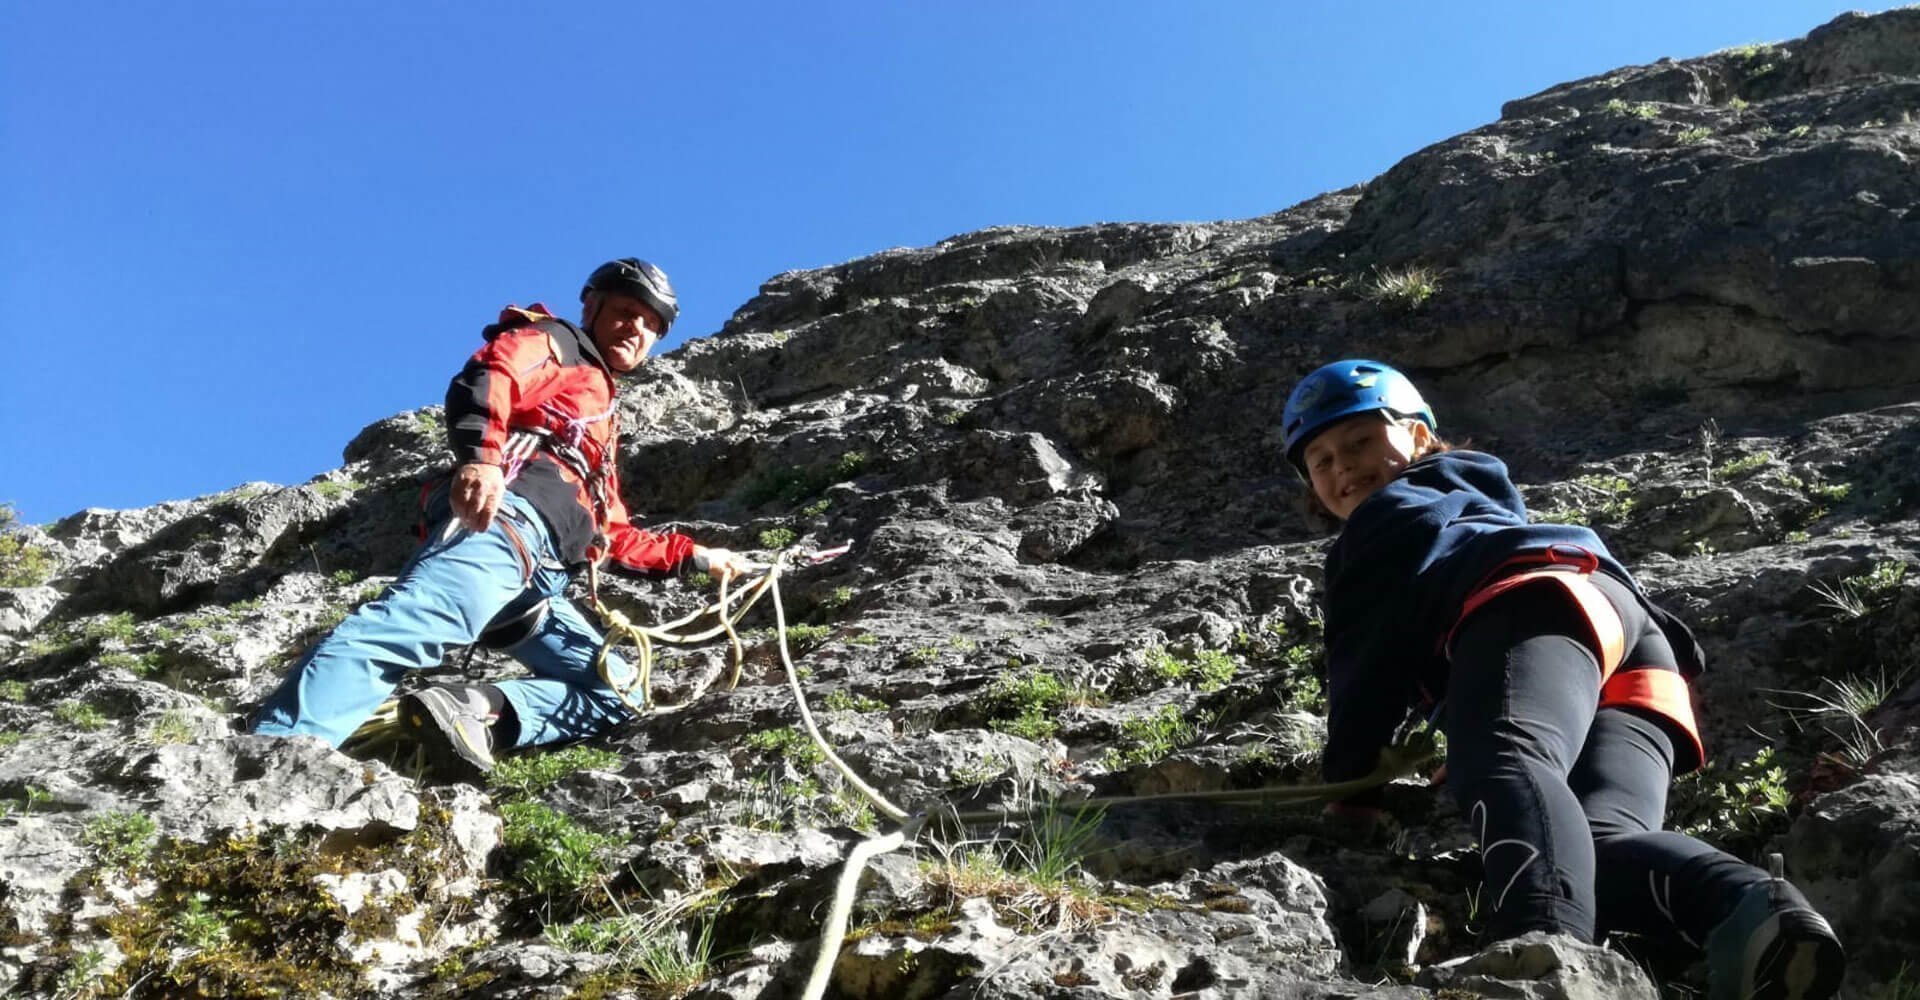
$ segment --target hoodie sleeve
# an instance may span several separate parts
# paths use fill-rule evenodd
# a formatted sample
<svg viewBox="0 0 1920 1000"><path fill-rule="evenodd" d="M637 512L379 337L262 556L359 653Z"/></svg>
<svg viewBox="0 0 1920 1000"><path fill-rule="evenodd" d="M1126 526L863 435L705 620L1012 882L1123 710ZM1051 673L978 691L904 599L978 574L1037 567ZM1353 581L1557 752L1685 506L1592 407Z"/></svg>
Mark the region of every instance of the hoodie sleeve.
<svg viewBox="0 0 1920 1000"><path fill-rule="evenodd" d="M1328 732L1322 758L1323 779L1330 783L1356 779L1370 774L1377 764L1379 751L1388 745L1414 700L1416 684L1410 664L1397 663L1379 642L1380 633L1373 623L1355 623L1361 625L1328 632ZM1352 805L1376 805L1382 796L1379 788L1343 800Z"/></svg>

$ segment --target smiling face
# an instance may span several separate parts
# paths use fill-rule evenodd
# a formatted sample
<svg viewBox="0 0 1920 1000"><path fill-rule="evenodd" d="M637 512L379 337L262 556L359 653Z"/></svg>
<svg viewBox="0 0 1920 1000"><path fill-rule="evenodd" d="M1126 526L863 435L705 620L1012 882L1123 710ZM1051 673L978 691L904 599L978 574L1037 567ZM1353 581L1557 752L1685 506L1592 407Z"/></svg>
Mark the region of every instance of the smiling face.
<svg viewBox="0 0 1920 1000"><path fill-rule="evenodd" d="M1335 423L1309 441L1301 456L1317 499L1336 517L1345 521L1359 504L1394 478L1407 464L1429 452L1437 441L1425 423L1417 420L1393 420L1379 412L1357 414Z"/></svg>
<svg viewBox="0 0 1920 1000"><path fill-rule="evenodd" d="M649 306L635 298L615 293L595 294L596 302L588 302L590 332L609 368L622 373L632 371L642 363L665 325L658 313Z"/></svg>

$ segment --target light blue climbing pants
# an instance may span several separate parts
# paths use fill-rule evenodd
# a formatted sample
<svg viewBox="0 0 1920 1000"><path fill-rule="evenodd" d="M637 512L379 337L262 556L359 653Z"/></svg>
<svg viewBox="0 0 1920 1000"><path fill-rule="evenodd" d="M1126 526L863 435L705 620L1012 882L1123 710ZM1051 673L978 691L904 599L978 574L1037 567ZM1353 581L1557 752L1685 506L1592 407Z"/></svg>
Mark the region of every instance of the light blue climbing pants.
<svg viewBox="0 0 1920 1000"><path fill-rule="evenodd" d="M602 636L564 594L569 575L559 562L545 522L526 499L508 491L490 530L477 534L464 529L445 534L446 521L430 526L429 541L415 552L392 585L376 599L361 606L301 659L256 715L253 732L271 735L315 735L337 746L389 698L406 671L438 667L450 648L470 644L503 609L549 599L551 608L537 631L507 651L537 676L497 683L519 719L517 747L584 738L626 718L629 711L593 668ZM608 672L623 688L633 683L632 667L610 654ZM535 565L528 579L520 551L507 534L503 520L511 520Z"/></svg>

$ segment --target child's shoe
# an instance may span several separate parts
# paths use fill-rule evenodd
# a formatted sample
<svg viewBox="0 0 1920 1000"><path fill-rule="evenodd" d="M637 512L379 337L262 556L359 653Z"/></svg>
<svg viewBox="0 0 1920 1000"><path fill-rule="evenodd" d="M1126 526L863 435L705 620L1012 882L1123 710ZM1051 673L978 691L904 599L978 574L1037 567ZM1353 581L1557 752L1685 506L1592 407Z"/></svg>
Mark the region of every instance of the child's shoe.
<svg viewBox="0 0 1920 1000"><path fill-rule="evenodd" d="M1844 953L1828 922L1808 903L1804 896L1781 876L1780 855L1772 855L1773 877L1746 890L1733 912L1712 930L1705 947L1710 979L1709 1000L1825 1000L1837 994L1844 974Z"/></svg>

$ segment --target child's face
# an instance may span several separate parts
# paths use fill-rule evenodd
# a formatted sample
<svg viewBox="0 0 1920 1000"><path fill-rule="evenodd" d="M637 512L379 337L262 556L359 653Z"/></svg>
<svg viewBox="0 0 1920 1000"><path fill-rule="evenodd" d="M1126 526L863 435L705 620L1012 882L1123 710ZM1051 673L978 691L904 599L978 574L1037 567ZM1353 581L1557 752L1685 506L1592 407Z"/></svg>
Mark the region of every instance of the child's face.
<svg viewBox="0 0 1920 1000"><path fill-rule="evenodd" d="M1346 520L1361 502L1392 480L1408 463L1424 454L1435 440L1425 424L1416 420L1396 421L1379 412L1358 414L1340 421L1311 439L1302 455L1314 492L1322 504L1339 519Z"/></svg>

